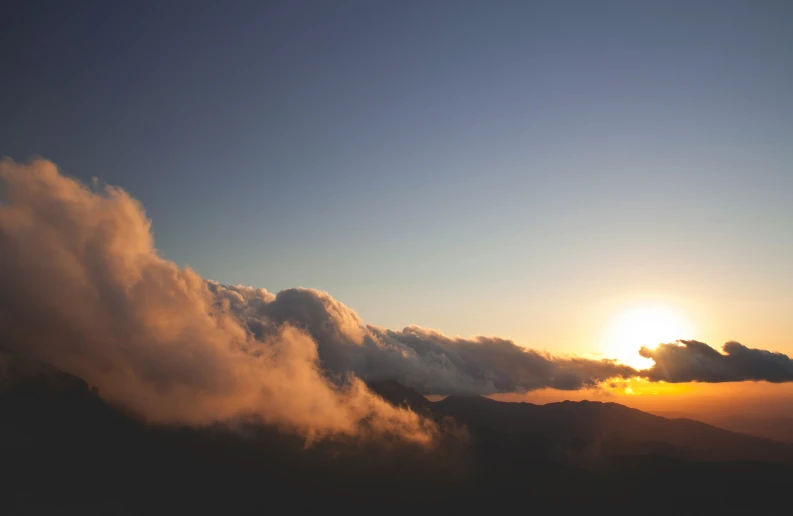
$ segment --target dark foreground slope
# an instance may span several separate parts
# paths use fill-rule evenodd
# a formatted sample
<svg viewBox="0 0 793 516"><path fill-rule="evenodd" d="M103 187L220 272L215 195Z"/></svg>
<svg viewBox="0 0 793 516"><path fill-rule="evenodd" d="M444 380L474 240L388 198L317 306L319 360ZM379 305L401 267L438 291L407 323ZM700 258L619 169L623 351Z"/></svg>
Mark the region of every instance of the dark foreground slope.
<svg viewBox="0 0 793 516"><path fill-rule="evenodd" d="M435 452L444 462L431 461L423 449L404 444L344 441L322 442L307 448L303 439L254 422L236 421L233 426L223 424L202 428L152 426L141 423L134 417L106 403L79 378L62 373L25 379L0 392L0 457L0 494L4 503L19 506L70 506L127 507L143 510L164 503L204 510L210 505L228 509L271 508L273 504L335 504L387 495L395 500L434 498L433 488L454 477L454 470L446 467L453 458L442 450Z"/></svg>
<svg viewBox="0 0 793 516"><path fill-rule="evenodd" d="M51 370L45 374L28 375L0 388L0 492L4 513L51 513L55 509L80 510L82 514L186 513L293 512L306 508L370 513L409 504L427 509L441 505L448 511L468 512L482 502L491 507L514 502L526 508L549 503L650 513L679 496L695 496L715 510L738 509L755 512L759 504L784 493L793 480L793 469L766 455L775 446L783 460L788 448L770 441L759 444L742 436L691 422L666 420L614 405L571 403L540 407L492 402L481 398L451 398L435 404L393 382L372 385L390 402L412 406L438 421L453 435L444 437L436 450L428 451L406 445L344 441L323 442L306 449L303 440L251 422L197 429L151 427L105 402L79 378ZM751 443L766 460L727 461L695 460L688 453L700 446L706 449L711 435L718 451L731 443ZM656 443L648 448L606 444L610 439ZM680 434L694 435L687 447L681 447Z"/></svg>

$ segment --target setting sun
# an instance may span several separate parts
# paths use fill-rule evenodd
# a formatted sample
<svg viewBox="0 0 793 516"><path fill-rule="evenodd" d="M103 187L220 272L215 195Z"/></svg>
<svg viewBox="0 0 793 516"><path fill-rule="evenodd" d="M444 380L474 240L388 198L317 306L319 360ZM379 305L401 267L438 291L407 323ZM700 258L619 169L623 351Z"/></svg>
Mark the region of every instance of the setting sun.
<svg viewBox="0 0 793 516"><path fill-rule="evenodd" d="M638 352L642 346L653 348L662 342L666 343L693 337L693 327L686 317L668 305L660 304L648 304L635 306L617 315L611 322L606 331L603 344L606 356L617 359L636 368L644 368L649 367L653 364L652 360L640 356Z"/></svg>

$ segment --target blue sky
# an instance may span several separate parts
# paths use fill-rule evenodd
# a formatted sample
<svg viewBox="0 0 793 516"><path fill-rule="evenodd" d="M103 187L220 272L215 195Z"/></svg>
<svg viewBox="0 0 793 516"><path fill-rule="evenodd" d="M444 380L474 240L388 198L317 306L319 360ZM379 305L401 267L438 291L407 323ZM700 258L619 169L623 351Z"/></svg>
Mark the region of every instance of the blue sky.
<svg viewBox="0 0 793 516"><path fill-rule="evenodd" d="M430 2L91 2L44 7L38 2L15 2L0 17L0 46L4 72L0 86L0 154L22 161L36 154L53 160L67 173L85 180L95 177L128 190L146 206L162 254L215 280L279 289L300 285L326 290L376 324L398 328L413 322L455 334L498 334L541 349L590 350L586 340L613 303L658 297L690 310L706 338L739 340L790 352L793 348L793 245L793 11L789 2Z"/></svg>

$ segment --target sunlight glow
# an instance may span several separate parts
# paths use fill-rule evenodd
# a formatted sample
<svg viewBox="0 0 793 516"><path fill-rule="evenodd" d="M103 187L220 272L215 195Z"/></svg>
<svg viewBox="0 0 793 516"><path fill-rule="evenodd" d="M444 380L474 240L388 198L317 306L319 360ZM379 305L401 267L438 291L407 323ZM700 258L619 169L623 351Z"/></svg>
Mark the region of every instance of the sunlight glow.
<svg viewBox="0 0 793 516"><path fill-rule="evenodd" d="M644 346L652 348L661 343L669 343L681 339L688 339L693 338L694 330L687 318L670 306L663 304L646 304L632 307L621 313L612 320L605 333L603 344L604 354L610 358L615 358L622 362L637 368L646 368L653 365L653 361L642 357L638 353L640 348Z"/></svg>

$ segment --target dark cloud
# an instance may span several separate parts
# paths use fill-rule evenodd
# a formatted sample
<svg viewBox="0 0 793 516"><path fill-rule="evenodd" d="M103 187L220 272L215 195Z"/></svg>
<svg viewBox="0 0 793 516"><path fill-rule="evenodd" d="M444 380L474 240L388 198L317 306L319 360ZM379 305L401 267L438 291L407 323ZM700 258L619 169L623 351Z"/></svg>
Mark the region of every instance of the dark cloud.
<svg viewBox="0 0 793 516"><path fill-rule="evenodd" d="M694 381L712 383L745 381L749 380L779 383L793 381L793 360L784 354L758 349L749 348L737 342L731 341L723 345L724 355L706 344L695 340L682 340L675 344L661 344L656 349L641 348L640 354L655 361L653 367L641 373L652 381L664 381L673 383Z"/></svg>
<svg viewBox="0 0 793 516"><path fill-rule="evenodd" d="M523 348L508 340L495 337L452 338L434 330L413 326L397 331L365 325L356 313L324 292L302 288L281 291L273 298L254 307L249 303L228 304L229 309L244 320L253 333L271 331L285 323L306 330L316 343L323 368L337 372L351 371L368 380L394 379L423 393L442 394L489 394L503 392L521 392L548 387L569 390L593 386L609 378L634 376L638 372L631 367L608 360L595 360L573 357L555 357L545 352ZM252 288L211 283L210 288L224 298L238 293L240 300L251 297Z"/></svg>

